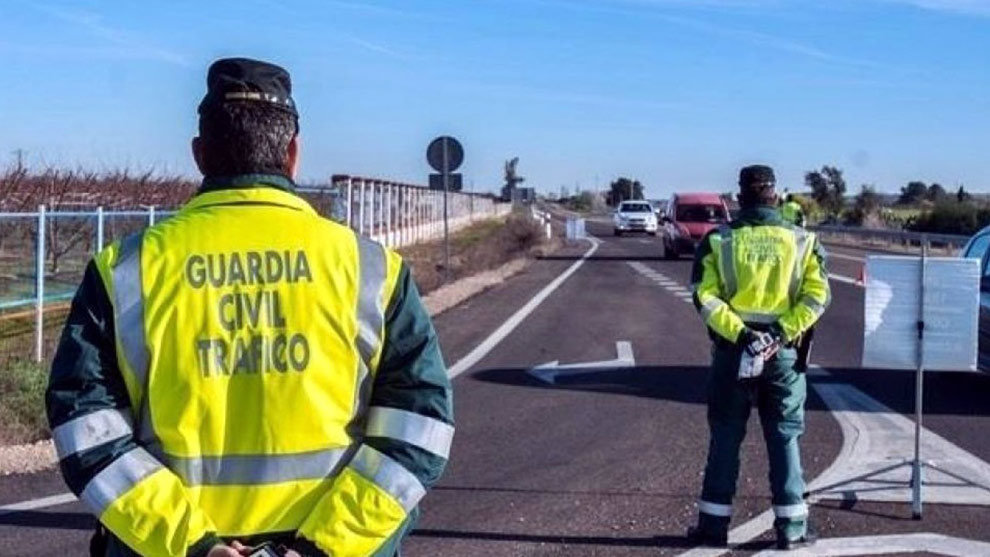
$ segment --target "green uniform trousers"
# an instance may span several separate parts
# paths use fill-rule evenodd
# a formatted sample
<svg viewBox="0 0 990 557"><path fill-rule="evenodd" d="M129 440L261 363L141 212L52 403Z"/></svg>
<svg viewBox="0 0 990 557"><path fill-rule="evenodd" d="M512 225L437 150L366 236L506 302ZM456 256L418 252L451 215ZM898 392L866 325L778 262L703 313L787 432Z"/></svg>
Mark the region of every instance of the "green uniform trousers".
<svg viewBox="0 0 990 557"><path fill-rule="evenodd" d="M803 501L805 486L800 460L799 439L804 430L804 406L806 398L806 379L804 374L795 371L796 350L782 349L775 359L766 363L762 377L741 383L737 378L741 352L737 347L716 347L708 387L708 419L710 430L710 443L701 499L699 525L704 531L721 534L727 531L731 515L731 503L735 493L740 464L739 451L747 429L747 422L753 405L757 406L769 459L769 479L776 518L774 525L779 534L791 539L803 536L807 527L807 508Z"/></svg>

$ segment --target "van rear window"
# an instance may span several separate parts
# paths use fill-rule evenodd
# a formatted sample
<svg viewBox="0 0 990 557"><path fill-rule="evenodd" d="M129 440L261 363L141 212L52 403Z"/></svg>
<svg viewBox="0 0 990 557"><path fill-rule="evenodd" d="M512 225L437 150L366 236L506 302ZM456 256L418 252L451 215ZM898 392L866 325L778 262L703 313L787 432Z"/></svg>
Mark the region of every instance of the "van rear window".
<svg viewBox="0 0 990 557"><path fill-rule="evenodd" d="M721 205L707 204L687 204L683 205L678 205L676 212L676 220L682 222L720 223L727 221L725 210Z"/></svg>

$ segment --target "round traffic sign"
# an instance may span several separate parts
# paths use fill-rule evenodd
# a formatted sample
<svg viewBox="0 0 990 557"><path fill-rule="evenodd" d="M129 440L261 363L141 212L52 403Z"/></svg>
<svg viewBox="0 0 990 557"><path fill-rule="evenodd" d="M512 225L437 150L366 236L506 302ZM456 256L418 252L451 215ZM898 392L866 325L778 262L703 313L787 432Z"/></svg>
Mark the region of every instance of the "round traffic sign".
<svg viewBox="0 0 990 557"><path fill-rule="evenodd" d="M438 172L453 172L462 164L464 155L463 149L460 143L452 137L448 136L441 136L433 140L429 145L427 151L427 160L431 167Z"/></svg>

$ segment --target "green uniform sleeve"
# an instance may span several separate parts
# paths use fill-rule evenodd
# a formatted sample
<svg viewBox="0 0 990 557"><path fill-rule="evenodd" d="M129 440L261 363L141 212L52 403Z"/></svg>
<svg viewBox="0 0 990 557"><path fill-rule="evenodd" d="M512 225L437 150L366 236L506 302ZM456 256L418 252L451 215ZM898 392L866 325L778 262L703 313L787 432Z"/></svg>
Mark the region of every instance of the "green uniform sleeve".
<svg viewBox="0 0 990 557"><path fill-rule="evenodd" d="M163 555L203 555L219 541L209 520L191 504L180 481L137 443L133 432L134 412L117 362L113 308L96 265L90 263L73 301L53 362L46 394L46 409L64 480L72 492L79 497L113 535L140 553Z"/></svg>
<svg viewBox="0 0 990 557"><path fill-rule="evenodd" d="M300 529L296 548L305 555L394 555L402 538L414 525L419 500L438 480L446 466L453 434L452 390L435 331L407 267L403 264L400 270L396 288L387 308L381 360L377 369L369 398L368 414L363 441L352 462L323 498Z"/></svg>
<svg viewBox="0 0 990 557"><path fill-rule="evenodd" d="M704 323L714 334L734 344L746 326L743 321L732 309L725 297L720 276L717 256L721 238L717 231L711 231L701 243L695 255L692 273L692 287L695 306L701 315Z"/></svg>
<svg viewBox="0 0 990 557"><path fill-rule="evenodd" d="M809 329L818 321L831 303L831 294L826 263L826 253L817 238L809 233L809 241L813 242L814 248L808 253L804 262L801 285L796 303L779 319L778 323L787 341L792 341Z"/></svg>

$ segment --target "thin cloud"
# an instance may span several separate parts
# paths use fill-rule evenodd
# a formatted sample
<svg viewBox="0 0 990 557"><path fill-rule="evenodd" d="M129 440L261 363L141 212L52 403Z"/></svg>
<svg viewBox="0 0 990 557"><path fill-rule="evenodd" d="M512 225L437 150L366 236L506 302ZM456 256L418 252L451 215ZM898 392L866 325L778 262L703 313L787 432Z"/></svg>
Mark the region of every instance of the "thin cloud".
<svg viewBox="0 0 990 557"><path fill-rule="evenodd" d="M889 3L897 3L910 5L925 10L951 13L963 15L972 15L990 17L990 3L986 0L882 0Z"/></svg>
<svg viewBox="0 0 990 557"><path fill-rule="evenodd" d="M696 2L684 0L601 0L597 2L589 2L574 0L543 0L543 4L561 6L582 11L594 11L639 17L649 17L708 34L732 39L779 51L834 64L874 68L880 68L879 64L866 60L840 56L815 46L784 37L753 30L724 26L699 19L673 15L660 10L669 7L730 7L763 8L779 4L780 0L700 0Z"/></svg>
<svg viewBox="0 0 990 557"><path fill-rule="evenodd" d="M141 59L152 60L182 66L189 66L188 61L178 53L152 44L135 34L131 32L105 24L102 17L96 14L66 11L52 6L42 5L34 5L38 9L55 18L81 29L95 37L110 44L105 47L96 47L77 49L71 49L83 53L88 52L122 58Z"/></svg>
<svg viewBox="0 0 990 557"><path fill-rule="evenodd" d="M340 33L334 35L347 42L372 52L385 55L393 58L402 59L408 59L405 55L386 45L381 44L348 34Z"/></svg>

